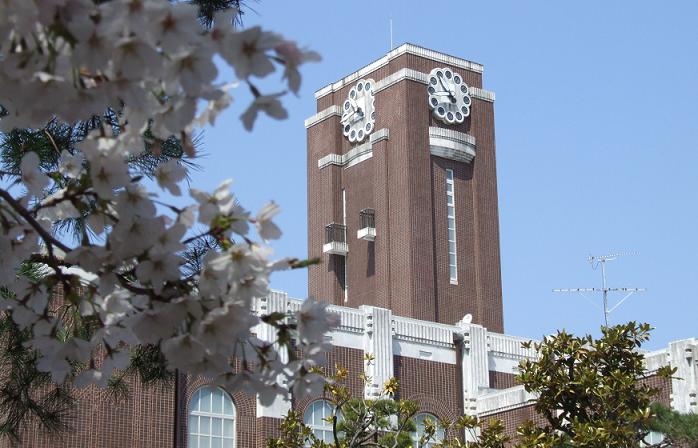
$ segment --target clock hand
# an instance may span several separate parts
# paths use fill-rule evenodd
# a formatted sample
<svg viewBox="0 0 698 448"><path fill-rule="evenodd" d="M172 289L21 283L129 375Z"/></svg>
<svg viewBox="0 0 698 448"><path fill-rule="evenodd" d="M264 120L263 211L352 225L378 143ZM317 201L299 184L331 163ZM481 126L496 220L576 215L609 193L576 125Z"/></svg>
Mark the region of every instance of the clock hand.
<svg viewBox="0 0 698 448"><path fill-rule="evenodd" d="M452 90L447 86L442 77L436 77L438 78L440 82L442 87L445 89L448 94L448 95L452 100L452 102L456 102L457 101L454 94L450 91Z"/></svg>
<svg viewBox="0 0 698 448"><path fill-rule="evenodd" d="M350 117L351 117L356 114L356 110L352 110L351 113L346 114L342 117L341 122L342 123L344 123L348 121Z"/></svg>
<svg viewBox="0 0 698 448"><path fill-rule="evenodd" d="M347 120L358 112L361 113L361 110L353 99L349 98L348 101L352 109L351 113L345 113L341 120L342 123L346 122Z"/></svg>

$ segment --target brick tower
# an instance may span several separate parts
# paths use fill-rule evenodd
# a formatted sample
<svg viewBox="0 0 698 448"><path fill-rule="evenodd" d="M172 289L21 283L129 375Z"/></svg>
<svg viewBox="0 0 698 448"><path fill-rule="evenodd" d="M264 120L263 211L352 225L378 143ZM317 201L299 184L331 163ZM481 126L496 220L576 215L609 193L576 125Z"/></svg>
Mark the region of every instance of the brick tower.
<svg viewBox="0 0 698 448"><path fill-rule="evenodd" d="M503 331L493 104L495 94L482 89L482 65L417 46L405 44L365 67L316 92L317 114L306 120L308 147L308 229L309 257L319 257L323 262L309 269L309 296L338 305L357 307L364 304L391 309L395 314L424 320L452 324L471 313L474 322L498 332Z"/></svg>

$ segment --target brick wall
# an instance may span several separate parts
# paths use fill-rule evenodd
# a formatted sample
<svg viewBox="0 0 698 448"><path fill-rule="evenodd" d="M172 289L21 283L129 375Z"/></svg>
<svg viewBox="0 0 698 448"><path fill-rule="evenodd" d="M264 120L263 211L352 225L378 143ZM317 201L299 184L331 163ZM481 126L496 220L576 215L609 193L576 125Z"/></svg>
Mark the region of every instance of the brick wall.
<svg viewBox="0 0 698 448"><path fill-rule="evenodd" d="M450 364L399 356L394 356L395 377L401 382L397 398L415 401L419 403L420 411L430 413L438 417L453 420L463 413L459 379L458 366ZM446 434L450 439L458 434Z"/></svg>
<svg viewBox="0 0 698 448"><path fill-rule="evenodd" d="M516 386L519 384L516 381L516 375L509 373L493 371L489 371L489 384L490 388L495 389L504 389Z"/></svg>
<svg viewBox="0 0 698 448"><path fill-rule="evenodd" d="M173 388L150 387L146 388L131 377L127 381L131 392L127 398L117 400L106 391L93 386L73 390L76 400L72 408L66 415L66 420L71 430L55 434L49 433L36 421L31 421L28 427L22 432L20 446L29 447L64 447L68 448L89 447L173 447L174 401ZM7 438L0 438L0 448L13 446Z"/></svg>
<svg viewBox="0 0 698 448"><path fill-rule="evenodd" d="M19 446L28 447L74 448L111 447L147 448L156 447L170 448L174 446L173 442L175 422L175 384L144 387L136 377L128 377L126 381L130 391L128 396L117 399L106 390L91 386L84 389L73 389L75 401L65 420L71 429L58 433L48 433L36 420L31 420L21 434ZM237 448L254 448L258 446L265 446L265 442L260 445L258 439L255 396L239 391L227 391L234 401L236 412ZM180 374L179 386L178 437L177 447L187 447L187 436L188 404L194 392L200 387L211 383L202 378L189 378ZM264 421L262 438L266 441L266 434L271 434L272 423ZM0 448L15 446L8 438L0 438Z"/></svg>
<svg viewBox="0 0 698 448"><path fill-rule="evenodd" d="M639 381L641 382L639 383L648 385L651 387L658 389L658 393L655 397L655 401L669 407L671 404L671 396L672 390L671 379L664 378L654 375L653 375Z"/></svg>
<svg viewBox="0 0 698 448"><path fill-rule="evenodd" d="M326 353L326 371L331 375L336 372L335 366L339 366L348 370L348 375L344 384L348 387L352 395L356 397L362 397L364 392L363 385L358 376L363 372L363 351L355 349L343 347L332 347L332 350ZM293 408L302 413L304 413L308 405L314 401L323 397L322 393L317 395L309 397L305 397L293 400Z"/></svg>

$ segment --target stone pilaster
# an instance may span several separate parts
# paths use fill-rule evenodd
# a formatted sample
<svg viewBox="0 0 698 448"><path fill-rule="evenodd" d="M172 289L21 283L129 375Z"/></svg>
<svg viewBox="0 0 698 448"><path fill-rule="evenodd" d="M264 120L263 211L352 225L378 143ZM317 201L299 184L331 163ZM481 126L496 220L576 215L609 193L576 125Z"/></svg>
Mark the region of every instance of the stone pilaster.
<svg viewBox="0 0 698 448"><path fill-rule="evenodd" d="M284 417L291 408L291 403L290 396L280 396L276 397L273 403L268 406L263 406L257 397L256 418L275 418L280 419ZM286 313L288 310L288 295L282 292L272 291L269 296L259 299L257 303L258 311L261 315L276 312ZM260 324L256 329L257 338L267 342L273 342L276 338L276 331L272 326L265 324ZM280 361L284 364L288 362L288 354L284 351L280 351Z"/></svg>
<svg viewBox="0 0 698 448"><path fill-rule="evenodd" d="M393 342L392 315L391 310L364 305L360 307L365 314L364 352L371 355L373 359L364 361L364 369L365 373L371 380L367 385L365 389L365 394L366 398L374 398L379 395L384 383L394 376Z"/></svg>

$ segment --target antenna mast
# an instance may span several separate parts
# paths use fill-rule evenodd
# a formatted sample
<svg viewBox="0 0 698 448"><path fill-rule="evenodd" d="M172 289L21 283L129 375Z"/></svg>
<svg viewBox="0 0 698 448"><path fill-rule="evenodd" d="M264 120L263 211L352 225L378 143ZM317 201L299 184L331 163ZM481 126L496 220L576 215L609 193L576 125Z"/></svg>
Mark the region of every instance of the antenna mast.
<svg viewBox="0 0 698 448"><path fill-rule="evenodd" d="M393 43L393 24L392 13L389 19L390 37L390 50L392 50L394 48Z"/></svg>
<svg viewBox="0 0 698 448"><path fill-rule="evenodd" d="M607 286L606 266L606 262L614 260L620 256L625 255L637 255L637 253L617 253L601 256L589 256L587 260L595 271L600 266L601 268L602 288L581 288L559 289L553 289L553 292L564 293L578 293L595 305L597 305L584 294L586 292L601 292L603 299L603 309L605 326L608 327L608 315L616 309L631 296L635 293L641 292L645 292L646 288L612 288ZM626 295L609 309L608 300L608 294L611 292L618 292Z"/></svg>

